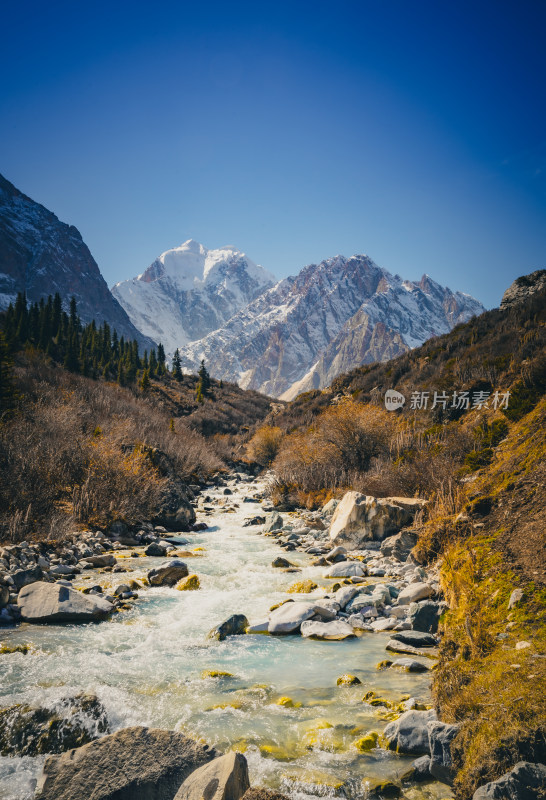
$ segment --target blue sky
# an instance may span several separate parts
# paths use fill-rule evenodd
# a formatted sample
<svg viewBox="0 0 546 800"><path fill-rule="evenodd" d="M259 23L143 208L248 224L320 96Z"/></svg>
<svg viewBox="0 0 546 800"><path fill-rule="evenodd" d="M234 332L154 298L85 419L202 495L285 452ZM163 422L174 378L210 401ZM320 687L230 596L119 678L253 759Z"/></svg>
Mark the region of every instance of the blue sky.
<svg viewBox="0 0 546 800"><path fill-rule="evenodd" d="M367 253L381 266L413 280L426 272L440 282L475 295L489 307L498 304L504 288L518 275L546 266L546 70L546 2L362 0L194 3L178 2L20 2L3 8L3 43L0 53L0 171L16 186L80 230L109 284L139 274L161 252L193 237L211 248L232 243L280 277L335 254Z"/></svg>

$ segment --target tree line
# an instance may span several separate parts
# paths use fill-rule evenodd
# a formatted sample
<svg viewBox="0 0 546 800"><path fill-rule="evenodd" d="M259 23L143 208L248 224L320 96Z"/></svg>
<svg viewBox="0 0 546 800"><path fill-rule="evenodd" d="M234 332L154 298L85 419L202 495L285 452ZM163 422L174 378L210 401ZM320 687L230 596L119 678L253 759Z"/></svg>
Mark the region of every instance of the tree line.
<svg viewBox="0 0 546 800"><path fill-rule="evenodd" d="M169 374L164 347L161 343L140 355L137 341L119 337L117 331L104 321L99 327L94 320L84 326L79 316L75 297L71 298L68 312L63 309L62 300L59 293L29 304L24 292L18 294L15 303L11 303L5 313L0 338L0 408L8 406L13 394L11 377L13 356L20 349L31 348L44 353L69 371L95 379L102 378L128 386L138 384L144 392L150 385L150 379L160 379L164 376L171 376L179 382L183 379L179 351L176 350ZM204 397L210 396L211 381L205 366L202 361L196 391L196 400L201 403Z"/></svg>
<svg viewBox="0 0 546 800"><path fill-rule="evenodd" d="M119 337L117 331L104 321L99 327L95 321L83 325L78 314L76 299L71 297L68 312L64 311L59 293L28 305L25 293L19 293L15 302L7 308L4 323L4 336L8 350L13 353L22 348L30 347L46 353L52 360L63 365L69 371L97 379L101 377L124 385L159 377L167 372L165 352L161 344L140 356L137 341Z"/></svg>

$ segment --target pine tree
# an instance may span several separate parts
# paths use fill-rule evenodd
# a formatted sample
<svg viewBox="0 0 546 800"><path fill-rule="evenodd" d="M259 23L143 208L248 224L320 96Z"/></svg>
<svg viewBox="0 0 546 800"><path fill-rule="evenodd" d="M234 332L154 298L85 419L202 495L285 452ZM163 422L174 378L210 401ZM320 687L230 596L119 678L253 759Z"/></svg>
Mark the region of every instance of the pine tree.
<svg viewBox="0 0 546 800"><path fill-rule="evenodd" d="M77 305L76 300L73 295L70 300L70 303L69 307L70 311L69 316L70 323L73 329L76 330L80 327L80 322L77 313Z"/></svg>
<svg viewBox="0 0 546 800"><path fill-rule="evenodd" d="M126 382L125 378L125 374L123 362L120 360L118 364L117 381L120 386L124 386Z"/></svg>
<svg viewBox="0 0 546 800"><path fill-rule="evenodd" d="M72 331L68 337L66 353L64 361L64 367L71 372L80 372L80 365L78 357L78 352L79 350L77 333Z"/></svg>
<svg viewBox="0 0 546 800"><path fill-rule="evenodd" d="M152 348L150 352L149 361L149 369L150 377L155 377L158 372L158 365L156 353L155 348Z"/></svg>
<svg viewBox="0 0 546 800"><path fill-rule="evenodd" d="M157 360L158 364L157 373L160 376L166 374L166 357L164 348L161 342L159 342L157 350Z"/></svg>
<svg viewBox="0 0 546 800"><path fill-rule="evenodd" d="M181 360L179 350L177 347L172 360L172 374L176 381L182 381L183 376L181 369Z"/></svg>
<svg viewBox="0 0 546 800"><path fill-rule="evenodd" d="M205 366L204 360L202 360L198 374L199 379L196 390L196 395L198 402L202 402L203 398L209 396L210 392L211 383L209 374Z"/></svg>
<svg viewBox="0 0 546 800"><path fill-rule="evenodd" d="M149 389L150 385L149 369L144 369L140 383L140 387L143 392L145 392Z"/></svg>

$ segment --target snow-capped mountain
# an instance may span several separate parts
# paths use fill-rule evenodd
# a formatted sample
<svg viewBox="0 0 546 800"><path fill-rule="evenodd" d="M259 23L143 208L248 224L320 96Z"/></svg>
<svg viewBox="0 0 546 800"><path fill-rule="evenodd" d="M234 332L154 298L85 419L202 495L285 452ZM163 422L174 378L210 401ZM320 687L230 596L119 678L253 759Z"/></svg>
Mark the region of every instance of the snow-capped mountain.
<svg viewBox="0 0 546 800"><path fill-rule="evenodd" d="M480 303L468 295L442 287L425 275L419 282L406 281L380 268L366 255L356 255L350 258L338 256L304 268L298 276L282 280L233 316L223 327L181 348L182 365L187 371L195 371L203 357L213 376L237 382L244 388L252 388L288 400L301 391L325 387L339 374L363 363L387 359L416 346L432 336L446 333L455 325L485 310Z"/></svg>
<svg viewBox="0 0 546 800"><path fill-rule="evenodd" d="M157 342L161 341L168 353L172 354L176 348L203 337L209 333L222 327L227 321L264 291L275 283L275 278L262 267L249 260L245 254L230 246L210 250L193 240L188 240L179 247L166 251L149 266L147 270L136 278L118 283L111 290L137 328Z"/></svg>
<svg viewBox="0 0 546 800"><path fill-rule="evenodd" d="M73 226L62 222L50 211L23 194L0 174L0 309L4 309L15 300L17 293L25 291L30 301L36 301L59 292L67 308L72 295L77 299L79 317L86 323L94 319L100 325L104 320L122 336L131 340L136 339L142 347L150 347L154 343L145 337L134 327L126 313L112 295L79 231Z"/></svg>

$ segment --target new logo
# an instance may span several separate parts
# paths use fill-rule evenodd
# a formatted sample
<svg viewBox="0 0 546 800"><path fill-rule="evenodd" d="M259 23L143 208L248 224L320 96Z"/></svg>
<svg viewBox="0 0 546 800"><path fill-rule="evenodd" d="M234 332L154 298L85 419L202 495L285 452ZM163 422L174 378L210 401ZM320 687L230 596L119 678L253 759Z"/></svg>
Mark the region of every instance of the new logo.
<svg viewBox="0 0 546 800"><path fill-rule="evenodd" d="M395 390L390 389L385 392L384 400L386 409L390 411L396 410L402 407L405 403L405 396Z"/></svg>

